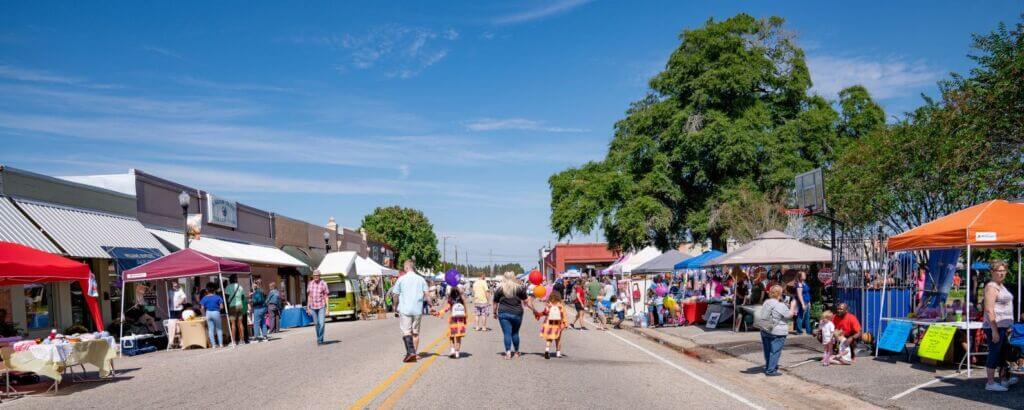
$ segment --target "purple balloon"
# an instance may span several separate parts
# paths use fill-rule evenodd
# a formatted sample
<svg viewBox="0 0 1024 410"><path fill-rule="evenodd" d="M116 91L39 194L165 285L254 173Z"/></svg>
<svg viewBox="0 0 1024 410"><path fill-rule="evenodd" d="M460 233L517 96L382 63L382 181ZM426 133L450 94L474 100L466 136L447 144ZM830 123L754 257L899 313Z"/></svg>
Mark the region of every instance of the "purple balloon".
<svg viewBox="0 0 1024 410"><path fill-rule="evenodd" d="M448 270L445 274L445 282L450 286L454 287L458 285L461 277L460 273L455 269L453 268Z"/></svg>
<svg viewBox="0 0 1024 410"><path fill-rule="evenodd" d="M668 288L663 285L658 285L655 289L656 296L663 297L668 294Z"/></svg>

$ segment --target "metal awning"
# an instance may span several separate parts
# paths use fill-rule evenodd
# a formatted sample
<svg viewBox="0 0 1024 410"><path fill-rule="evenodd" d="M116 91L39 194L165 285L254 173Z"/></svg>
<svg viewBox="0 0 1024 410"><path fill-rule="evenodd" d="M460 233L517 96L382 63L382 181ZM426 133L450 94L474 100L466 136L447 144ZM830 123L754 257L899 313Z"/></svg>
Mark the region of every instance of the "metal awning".
<svg viewBox="0 0 1024 410"><path fill-rule="evenodd" d="M189 246L195 250L215 256L244 262L280 266L302 268L309 268L306 263L274 247L236 242L210 237L200 237L200 239L190 241ZM181 233L155 229L147 229L151 234L175 249L181 249L184 239Z"/></svg>
<svg viewBox="0 0 1024 410"><path fill-rule="evenodd" d="M110 255L105 251L104 247L127 247L156 249L166 255L167 249L158 241L154 239L136 219L128 217L95 211L15 198L14 202L51 238L71 257L109 259Z"/></svg>
<svg viewBox="0 0 1024 410"><path fill-rule="evenodd" d="M297 267L297 269L301 275L310 275L312 266L318 266L318 264L314 264L307 253L309 249L304 249L299 247L288 245L282 246L282 251L308 265L307 267Z"/></svg>
<svg viewBox="0 0 1024 410"><path fill-rule="evenodd" d="M35 225L23 215L8 198L4 196L0 196L0 241L11 242L56 254L62 253L44 234L37 229Z"/></svg>

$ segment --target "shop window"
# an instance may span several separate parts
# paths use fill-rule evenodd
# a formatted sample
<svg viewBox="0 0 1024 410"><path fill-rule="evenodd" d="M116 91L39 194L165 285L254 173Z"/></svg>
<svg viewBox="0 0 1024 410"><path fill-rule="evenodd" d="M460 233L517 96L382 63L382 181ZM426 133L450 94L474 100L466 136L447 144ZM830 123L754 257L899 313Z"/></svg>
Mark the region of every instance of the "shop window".
<svg viewBox="0 0 1024 410"><path fill-rule="evenodd" d="M28 284L24 286L26 310L26 322L29 330L42 329L47 329L51 328L52 315L54 303L55 285L51 284Z"/></svg>
<svg viewBox="0 0 1024 410"><path fill-rule="evenodd" d="M74 280L70 285L72 316L72 323L75 325L80 325L90 332L95 330L95 325L91 315L86 304L83 290L78 282Z"/></svg>

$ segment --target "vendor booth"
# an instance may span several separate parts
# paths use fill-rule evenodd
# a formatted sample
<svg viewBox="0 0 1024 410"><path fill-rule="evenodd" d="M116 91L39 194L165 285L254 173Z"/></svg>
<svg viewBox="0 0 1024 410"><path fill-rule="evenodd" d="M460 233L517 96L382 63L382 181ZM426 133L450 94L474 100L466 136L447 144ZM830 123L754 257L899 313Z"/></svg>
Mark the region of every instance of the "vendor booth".
<svg viewBox="0 0 1024 410"><path fill-rule="evenodd" d="M937 333L947 333L947 329L971 330L980 328L981 309L975 309L972 299L975 293L972 283L974 269L971 251L980 248L1004 248L1017 249L1017 319L1021 313L1021 251L1024 246L1024 203L1001 200L992 200L962 210L932 221L890 238L887 247L888 252L962 249L966 251L966 304L954 312L954 321L949 321L947 315L928 320L913 320L905 318L881 318L883 320L904 322L914 326L930 327L924 337L927 341L934 326ZM971 375L970 355L975 354L972 350L973 337L966 337L967 351L964 361L967 365L967 376ZM932 350L948 350L950 341L944 338L942 345L928 346Z"/></svg>
<svg viewBox="0 0 1024 410"><path fill-rule="evenodd" d="M117 355L107 333L62 336L48 340L44 345L31 340L15 342L15 353L6 357L6 365L10 370L26 371L49 377L55 381L53 388L57 387L65 371L86 363L96 366L101 377L107 377L113 370L112 359ZM13 243L0 241L0 286L5 286L70 281L77 281L85 291L83 295L97 329L102 332L103 326L96 297L94 281L87 265L56 255Z"/></svg>
<svg viewBox="0 0 1024 410"><path fill-rule="evenodd" d="M624 289L630 300L629 306L635 311L639 310L644 311L642 307L646 305L648 282L649 275L665 274L669 274L673 272L676 264L684 260L691 258L692 256L673 249L666 252L636 267L631 269L630 281L628 282L628 289ZM641 276L644 291L639 292L639 298L634 298L638 292L630 291L633 289L641 289Z"/></svg>
<svg viewBox="0 0 1024 410"><path fill-rule="evenodd" d="M122 288L126 283L184 278L199 276L218 275L218 284L223 283L223 274L248 275L252 274L250 268L247 264L213 256L191 249L185 249L141 265L135 268L124 271ZM199 346L198 338L206 339L206 335L203 318L199 317L195 321L202 320L201 325L192 324L181 327L182 337L181 347L193 346ZM228 334L232 334L231 327L230 313L226 314ZM224 292L224 287L220 286L221 295L224 300L228 300ZM120 339L124 338L124 327L122 322L120 332ZM124 304L122 299L121 310L123 318ZM203 330L201 335L194 334L199 330ZM168 337L172 339L173 333L169 332ZM201 347L206 347L206 343L202 343ZM167 293L165 281L165 288L163 292Z"/></svg>
<svg viewBox="0 0 1024 410"><path fill-rule="evenodd" d="M327 316L329 318L348 317L354 319L357 315L358 303L359 299L360 284L353 274L355 272L358 255L352 251L345 251L341 252L333 252L326 255L317 269L320 273L322 278L328 285L329 294Z"/></svg>

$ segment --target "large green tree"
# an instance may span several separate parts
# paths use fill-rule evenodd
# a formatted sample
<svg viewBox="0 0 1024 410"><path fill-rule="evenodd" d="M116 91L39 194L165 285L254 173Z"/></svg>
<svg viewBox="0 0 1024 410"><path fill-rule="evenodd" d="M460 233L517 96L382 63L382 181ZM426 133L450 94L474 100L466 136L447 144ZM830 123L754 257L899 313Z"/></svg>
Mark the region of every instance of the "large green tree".
<svg viewBox="0 0 1024 410"><path fill-rule="evenodd" d="M782 18L757 19L744 13L723 21L710 20L701 28L684 31L664 70L650 81L651 92L644 98L631 104L624 119L617 122L605 159L551 175L551 229L561 237L602 229L611 247L632 250L652 244L663 249L674 247L691 235L696 241L709 237L720 250L731 227L724 220L711 218L724 203L741 203L764 193L789 189L796 174L835 160L839 139L860 136L863 123L875 125L872 101L862 88L843 92L844 122L826 99L808 94L811 82L803 53L783 26Z"/></svg>
<svg viewBox="0 0 1024 410"><path fill-rule="evenodd" d="M977 53L971 57L979 64L966 75L955 75L940 83L941 97L937 102L927 97L923 106L906 115L897 123L874 129L846 150L836 163L826 182L830 204L840 218L859 226L881 224L891 233L898 233L969 206L994 198L1014 198L1024 195L1024 33L1024 25L1018 23L1012 31L1002 24L993 33L975 36L973 46Z"/></svg>
<svg viewBox="0 0 1024 410"><path fill-rule="evenodd" d="M437 238L432 225L426 216L419 210L394 206L389 207L378 207L370 214L363 218L361 225L367 232L370 237L386 242L395 249L398 266L408 259L415 259L417 266L433 268L437 268L440 257L437 245Z"/></svg>

